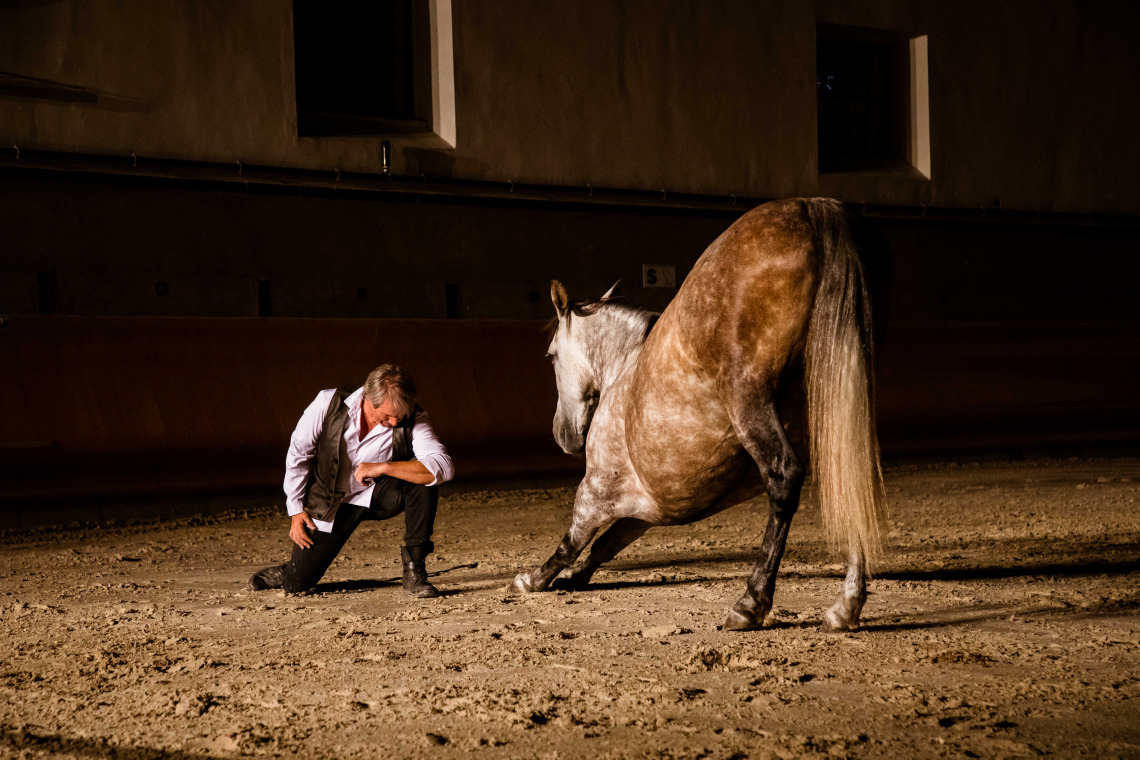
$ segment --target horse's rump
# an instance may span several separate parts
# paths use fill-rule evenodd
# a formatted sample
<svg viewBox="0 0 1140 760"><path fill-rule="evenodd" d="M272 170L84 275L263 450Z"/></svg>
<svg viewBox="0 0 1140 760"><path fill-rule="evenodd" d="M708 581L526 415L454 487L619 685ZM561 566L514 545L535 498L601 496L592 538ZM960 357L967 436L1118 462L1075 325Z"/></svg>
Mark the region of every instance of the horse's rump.
<svg viewBox="0 0 1140 760"><path fill-rule="evenodd" d="M631 460L646 489L666 508L701 511L730 498L742 501L763 491L757 467L736 436L730 395L743 376L774 395L783 378L799 374L818 269L810 220L802 201L779 201L756 208L737 221L706 250L651 333L634 370L626 406L625 429ZM787 421L802 429L803 419L792 419Z"/></svg>
<svg viewBox="0 0 1140 760"><path fill-rule="evenodd" d="M868 280L854 235L860 222L839 203L825 198L771 202L753 210L736 222L707 249L648 338L626 389L624 428L629 457L644 489L657 501L667 522L687 522L762 492L759 470L737 437L742 415L755 406L775 403L792 446L801 461L814 460L826 522L834 545L854 538L868 557L876 555L883 503L874 427Z"/></svg>

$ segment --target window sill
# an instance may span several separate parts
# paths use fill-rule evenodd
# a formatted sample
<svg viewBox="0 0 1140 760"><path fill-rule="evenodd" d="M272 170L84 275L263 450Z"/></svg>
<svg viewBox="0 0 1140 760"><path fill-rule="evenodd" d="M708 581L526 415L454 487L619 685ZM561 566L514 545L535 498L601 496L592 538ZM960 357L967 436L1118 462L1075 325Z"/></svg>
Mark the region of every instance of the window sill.
<svg viewBox="0 0 1140 760"><path fill-rule="evenodd" d="M411 119L392 119L299 111L297 121L298 137L371 136L415 135L433 133L426 121Z"/></svg>
<svg viewBox="0 0 1140 760"><path fill-rule="evenodd" d="M889 178L928 180L926 176L905 159L894 157L870 156L835 156L819 155L819 172L820 176L843 176L862 175Z"/></svg>

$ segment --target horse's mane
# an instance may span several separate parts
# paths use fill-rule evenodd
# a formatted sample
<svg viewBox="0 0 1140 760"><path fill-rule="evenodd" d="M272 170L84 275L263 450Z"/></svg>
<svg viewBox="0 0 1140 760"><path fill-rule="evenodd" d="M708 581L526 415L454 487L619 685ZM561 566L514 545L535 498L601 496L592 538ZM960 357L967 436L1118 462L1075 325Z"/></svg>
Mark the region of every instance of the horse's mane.
<svg viewBox="0 0 1140 760"><path fill-rule="evenodd" d="M568 304L567 311L567 318L592 316L603 309L610 313L625 319L631 326L643 328L646 337L661 314L629 303L624 303L619 300L622 295L603 300L599 299L582 301L573 301ZM549 341L553 339L561 319L556 316L543 327Z"/></svg>

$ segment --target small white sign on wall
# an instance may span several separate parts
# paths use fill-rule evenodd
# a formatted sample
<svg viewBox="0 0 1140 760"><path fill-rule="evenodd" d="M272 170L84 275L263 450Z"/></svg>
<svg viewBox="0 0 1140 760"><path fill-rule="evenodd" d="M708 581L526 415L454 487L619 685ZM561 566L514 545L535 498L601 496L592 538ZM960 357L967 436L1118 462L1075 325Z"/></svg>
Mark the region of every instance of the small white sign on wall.
<svg viewBox="0 0 1140 760"><path fill-rule="evenodd" d="M643 288L676 288L676 267L672 265L651 265L645 264L643 267Z"/></svg>

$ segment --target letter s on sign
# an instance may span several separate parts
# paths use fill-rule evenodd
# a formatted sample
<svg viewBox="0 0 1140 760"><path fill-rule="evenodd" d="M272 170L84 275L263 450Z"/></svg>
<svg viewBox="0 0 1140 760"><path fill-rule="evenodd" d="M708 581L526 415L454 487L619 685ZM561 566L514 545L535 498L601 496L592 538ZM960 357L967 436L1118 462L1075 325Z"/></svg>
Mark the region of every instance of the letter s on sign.
<svg viewBox="0 0 1140 760"><path fill-rule="evenodd" d="M643 288L676 288L676 281L675 266L669 265L643 265Z"/></svg>

